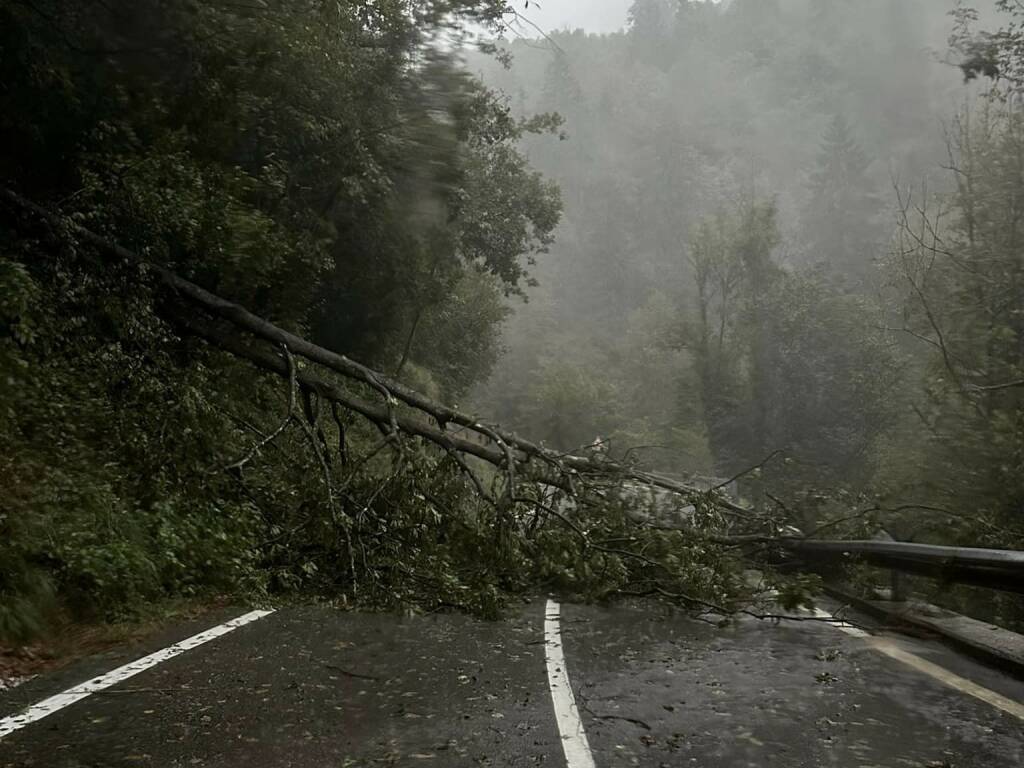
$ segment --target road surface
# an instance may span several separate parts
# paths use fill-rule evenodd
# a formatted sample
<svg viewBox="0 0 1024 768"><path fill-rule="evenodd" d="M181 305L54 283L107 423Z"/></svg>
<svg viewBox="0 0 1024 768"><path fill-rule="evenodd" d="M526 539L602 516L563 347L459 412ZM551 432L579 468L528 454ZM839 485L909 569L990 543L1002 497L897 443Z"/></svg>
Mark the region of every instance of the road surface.
<svg viewBox="0 0 1024 768"><path fill-rule="evenodd" d="M374 768L393 766L545 766L549 768L833 766L840 767L999 768L1024 766L1024 684L928 641L846 631L824 622L769 623L747 620L720 628L656 604L641 603L604 607L567 605L538 598L502 622L479 622L457 614L410 617L342 613L319 607L289 608L264 615L238 611L177 628L140 646L90 659L0 694L0 767L113 768L148 766Z"/></svg>

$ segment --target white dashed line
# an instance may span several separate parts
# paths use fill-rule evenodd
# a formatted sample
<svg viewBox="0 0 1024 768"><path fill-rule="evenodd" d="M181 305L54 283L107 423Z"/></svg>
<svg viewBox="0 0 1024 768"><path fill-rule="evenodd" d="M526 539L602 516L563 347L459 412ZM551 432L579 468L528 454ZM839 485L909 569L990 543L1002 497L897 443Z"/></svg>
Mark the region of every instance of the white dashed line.
<svg viewBox="0 0 1024 768"><path fill-rule="evenodd" d="M949 671L902 648L890 640L872 635L848 624L841 623L833 625L843 632L865 640L872 649L904 664L965 694L969 695L1019 719L1024 720L1024 705ZM820 609L814 609L814 614L821 618L832 618L832 615Z"/></svg>
<svg viewBox="0 0 1024 768"><path fill-rule="evenodd" d="M0 719L0 739L20 729L91 695L132 677L165 661L273 613L269 610L257 610L195 635L178 643L122 666L34 704L18 714Z"/></svg>
<svg viewBox="0 0 1024 768"><path fill-rule="evenodd" d="M566 668L560 629L560 604L556 601L550 598L547 602L544 626L545 653L549 686L566 762L567 768L596 768L579 713Z"/></svg>

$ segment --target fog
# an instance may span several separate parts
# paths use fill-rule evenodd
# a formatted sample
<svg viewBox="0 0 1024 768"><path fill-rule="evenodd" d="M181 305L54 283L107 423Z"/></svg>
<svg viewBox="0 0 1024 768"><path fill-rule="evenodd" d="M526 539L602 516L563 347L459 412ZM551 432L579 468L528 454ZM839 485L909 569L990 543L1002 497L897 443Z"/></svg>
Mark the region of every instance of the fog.
<svg viewBox="0 0 1024 768"><path fill-rule="evenodd" d="M955 418L935 404L950 373L935 356L941 324L980 309L945 305L959 276L928 274L936 296L922 297L906 249L898 253L902 203L954 206L955 179L948 169L971 139L957 133L987 86L967 82L950 40L955 31L952 2L878 0L823 3L800 0L718 3L638 2L577 5L551 3L534 11L539 27L567 27L544 38L502 40L512 64L474 57L470 66L522 116L555 111L565 120L558 136L531 137L523 145L533 166L560 185L566 210L555 242L532 270L537 285L511 304L514 314L503 335L504 353L491 380L473 394L478 409L566 451L603 439L616 455L638 459L673 473L730 476L772 458L763 469L781 487L840 486L871 493L935 495L933 477L922 472L922 434ZM630 14L627 30L603 33L624 8ZM958 239L954 214L943 221L945 238ZM934 311L951 315L933 326L926 317ZM980 24L999 19L986 11Z"/></svg>
<svg viewBox="0 0 1024 768"><path fill-rule="evenodd" d="M615 32L622 30L627 24L627 14L633 0L586 0L582 2L571 0L546 0L540 3L532 2L522 12L523 18L545 31L582 28L591 33ZM523 29L527 36L531 36L528 29ZM536 35L535 28L532 35Z"/></svg>

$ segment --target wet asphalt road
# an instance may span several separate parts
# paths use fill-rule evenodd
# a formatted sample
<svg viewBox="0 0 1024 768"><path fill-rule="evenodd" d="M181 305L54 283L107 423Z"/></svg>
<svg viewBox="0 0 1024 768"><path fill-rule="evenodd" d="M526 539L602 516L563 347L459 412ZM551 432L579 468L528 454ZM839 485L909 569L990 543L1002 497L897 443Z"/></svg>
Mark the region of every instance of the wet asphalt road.
<svg viewBox="0 0 1024 768"><path fill-rule="evenodd" d="M379 766L566 766L545 667L544 600L535 600L507 621L486 623L455 615L408 617L340 613L324 608L294 608L277 612L76 703L0 740L0 767L111 768L154 766L371 768ZM750 621L720 629L658 606L640 604L611 607L562 606L562 630L565 661L596 767L723 766L991 768L1024 766L1024 721L872 650L864 641L818 622L772 624ZM173 630L140 646L86 661L0 694L0 718L91 677L234 616L229 614ZM1018 702L1024 702L1024 683L964 659L932 642L899 639L903 648Z"/></svg>

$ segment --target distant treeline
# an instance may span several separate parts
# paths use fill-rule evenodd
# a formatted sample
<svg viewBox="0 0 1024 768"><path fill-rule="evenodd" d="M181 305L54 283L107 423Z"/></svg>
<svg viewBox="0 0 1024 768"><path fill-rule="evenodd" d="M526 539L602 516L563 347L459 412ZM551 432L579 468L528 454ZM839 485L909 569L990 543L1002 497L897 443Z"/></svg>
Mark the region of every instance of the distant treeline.
<svg viewBox="0 0 1024 768"><path fill-rule="evenodd" d="M811 529L830 514L861 512L862 532L883 523L901 538L1003 546L1024 543L1024 276L1019 223L1024 204L1024 128L1017 100L1023 68L1019 9L1013 2L980 14L963 5L922 0L685 2L636 0L625 33L599 36L576 30L507 43L511 67L481 59L473 65L521 111L554 110L565 118L562 143L526 141L530 160L562 186L566 209L555 245L537 273L540 284L510 322L504 340L510 350L478 401L510 424L568 449L602 434L620 455L630 452L671 472L703 471L726 477L746 471L745 484L758 503Z"/></svg>

